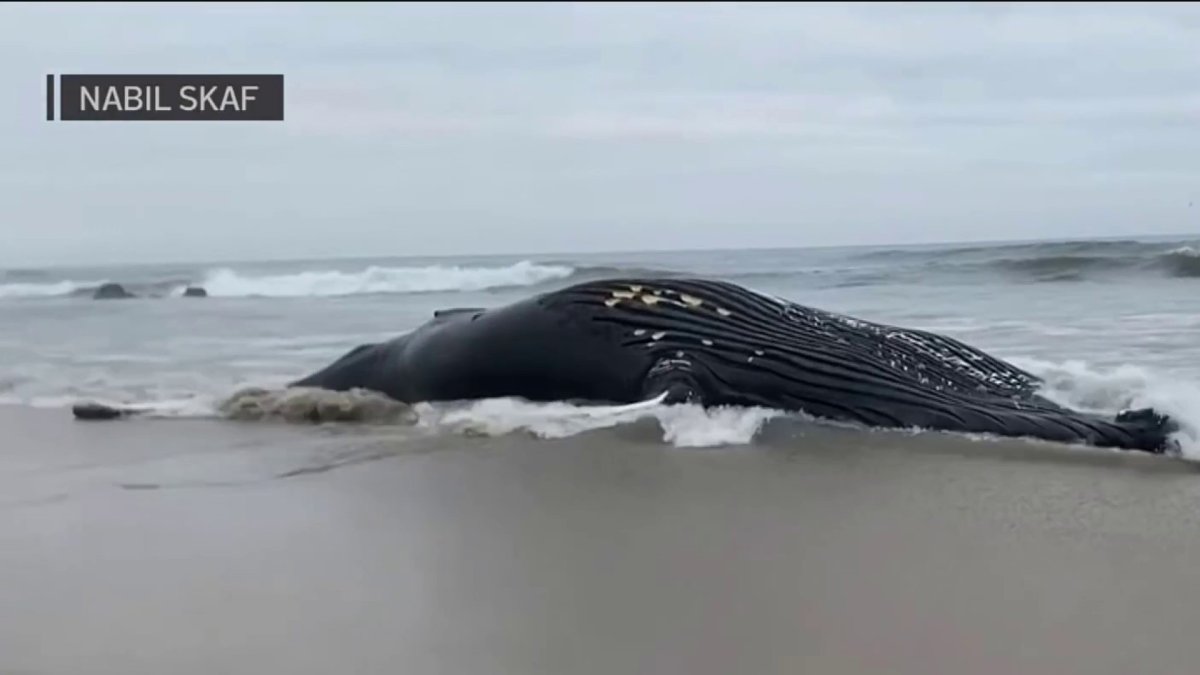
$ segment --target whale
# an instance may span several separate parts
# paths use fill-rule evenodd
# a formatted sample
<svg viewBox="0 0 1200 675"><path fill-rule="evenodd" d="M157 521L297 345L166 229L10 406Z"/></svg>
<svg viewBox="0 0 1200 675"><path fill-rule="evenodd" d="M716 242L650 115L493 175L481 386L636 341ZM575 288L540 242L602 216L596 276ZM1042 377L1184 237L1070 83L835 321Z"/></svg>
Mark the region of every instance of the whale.
<svg viewBox="0 0 1200 675"><path fill-rule="evenodd" d="M1111 416L1069 409L1038 394L1044 383L1038 377L984 351L938 333L878 323L798 303L719 279L630 277L581 282L493 308L454 308L436 311L428 322L389 341L359 345L327 366L289 384L344 392L363 388L408 403L515 397L537 402L564 401L583 404L630 404L658 399L668 405L759 407L804 414L812 418L882 429L913 429L1027 438L1162 454L1176 449L1171 439L1178 426L1170 417L1150 408L1125 410Z"/></svg>

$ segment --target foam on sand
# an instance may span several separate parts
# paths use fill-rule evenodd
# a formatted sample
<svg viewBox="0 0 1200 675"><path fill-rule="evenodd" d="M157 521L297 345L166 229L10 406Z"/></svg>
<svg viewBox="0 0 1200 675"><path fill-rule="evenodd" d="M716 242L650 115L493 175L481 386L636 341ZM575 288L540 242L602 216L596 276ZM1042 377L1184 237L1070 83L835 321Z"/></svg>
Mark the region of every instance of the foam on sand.
<svg viewBox="0 0 1200 675"><path fill-rule="evenodd" d="M222 415L232 420L274 420L317 423L332 422L350 422L392 424L414 424L418 419L411 406L378 393L360 389L339 392L303 387L275 389L250 388L239 391L220 403L218 408Z"/></svg>
<svg viewBox="0 0 1200 675"><path fill-rule="evenodd" d="M564 403L537 403L511 398L486 399L455 407L446 407L423 404L416 406L423 425L471 435L498 436L516 432L525 432L544 439L563 438L594 430L629 424L646 419L655 419L662 429L664 441L678 447L705 447L749 444L765 422L784 413L777 411L753 408L721 408L705 409L695 405L662 405L663 397L629 405L607 406L581 406Z"/></svg>
<svg viewBox="0 0 1200 675"><path fill-rule="evenodd" d="M497 437L516 432L547 439L564 438L595 430L655 419L665 442L680 447L703 447L750 444L769 419L792 416L778 410L735 408L704 409L693 405L664 406L660 400L613 406L537 403L514 398L503 398L410 406L366 390L335 392L310 388L289 388L279 383L239 390L230 395L227 383L213 382L212 387L181 397L179 388L166 389L156 398L150 385L130 382L105 396L90 396L88 400L135 412L141 417L223 417L228 419L317 423L332 422L419 425L427 430ZM1200 384L1131 365L1100 367L1081 361L1052 362L1011 356L1010 361L1044 379L1042 394L1057 403L1078 410L1111 417L1123 410L1150 407L1169 416L1182 427L1174 436L1185 459L1200 460ZM78 392L40 391L30 398L15 391L0 395L0 403L56 408L69 407L80 400Z"/></svg>

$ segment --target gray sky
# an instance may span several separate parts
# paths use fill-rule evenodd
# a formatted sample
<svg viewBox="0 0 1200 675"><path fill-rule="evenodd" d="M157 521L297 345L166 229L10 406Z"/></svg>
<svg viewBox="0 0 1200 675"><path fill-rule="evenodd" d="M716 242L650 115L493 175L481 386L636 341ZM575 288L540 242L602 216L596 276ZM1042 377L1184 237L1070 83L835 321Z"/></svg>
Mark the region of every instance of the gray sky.
<svg viewBox="0 0 1200 675"><path fill-rule="evenodd" d="M1200 200L1200 6L1179 4L799 4L425 5L331 3L327 5L0 5L0 266L97 262L824 245L1200 232ZM281 72L286 75L286 121L282 123L51 123L44 120L44 76L59 73Z"/></svg>

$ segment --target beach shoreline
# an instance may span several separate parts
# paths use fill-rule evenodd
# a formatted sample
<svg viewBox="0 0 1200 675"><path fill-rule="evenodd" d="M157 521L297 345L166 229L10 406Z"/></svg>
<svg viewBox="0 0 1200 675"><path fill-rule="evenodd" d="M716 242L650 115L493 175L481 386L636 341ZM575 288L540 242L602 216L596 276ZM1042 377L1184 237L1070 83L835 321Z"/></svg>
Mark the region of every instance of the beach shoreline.
<svg viewBox="0 0 1200 675"><path fill-rule="evenodd" d="M764 434L753 446L674 449L645 425L594 431L561 440L406 435L384 429L340 429L198 420L149 420L104 424L72 422L67 411L0 407L0 425L12 440L0 454L0 579L0 672L70 675L177 673L489 673L536 674L794 672L1177 673L1200 656L1190 625L1200 613L1199 471L1182 460L1041 444L816 428Z"/></svg>

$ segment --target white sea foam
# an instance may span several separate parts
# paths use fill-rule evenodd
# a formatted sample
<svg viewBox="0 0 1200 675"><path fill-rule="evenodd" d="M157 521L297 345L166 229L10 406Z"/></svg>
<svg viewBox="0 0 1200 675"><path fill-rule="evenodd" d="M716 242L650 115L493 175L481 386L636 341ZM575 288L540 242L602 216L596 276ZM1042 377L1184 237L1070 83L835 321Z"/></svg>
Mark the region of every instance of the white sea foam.
<svg viewBox="0 0 1200 675"><path fill-rule="evenodd" d="M509 266L495 267L427 266L423 267L371 267L355 272L331 271L307 271L288 274L253 276L225 268L210 271L200 285L213 297L313 297L381 293L415 293L420 292L475 291L496 288L529 286L548 281L567 277L575 271L571 266L538 264L528 261L522 261Z"/></svg>
<svg viewBox="0 0 1200 675"><path fill-rule="evenodd" d="M1012 363L1042 378L1045 382L1041 392L1047 398L1059 404L1075 409L1110 415L1125 409L1151 408L1168 415L1180 425L1181 429L1175 436L1184 457L1191 460L1200 460L1200 383L1180 380L1137 366L1123 365L1106 368L1092 366L1082 361L1051 362L1032 358L1011 358Z"/></svg>
<svg viewBox="0 0 1200 675"><path fill-rule="evenodd" d="M104 282L96 281L79 281L66 280L50 283L14 283L0 284L0 298L33 297L45 297L64 296L72 293L82 288L87 288L97 286Z"/></svg>
<svg viewBox="0 0 1200 675"><path fill-rule="evenodd" d="M520 431L541 438L563 438L594 430L615 427L650 419L657 420L664 442L685 448L749 444L767 421L785 413L762 409L724 408L705 410L696 406L663 406L657 400L622 406L578 406L565 403L533 403L516 399L490 399L449 406L422 404L415 407L421 426L431 431L496 436ZM135 408L155 417L218 417L220 405L236 389L250 385L281 388L289 378L281 375L256 377L255 381L197 373L143 373L141 377L116 378L105 370L55 378L43 368L0 382L0 403L62 408L84 400ZM1149 407L1172 416L1182 427L1176 437L1186 458L1200 461L1200 383L1175 378L1138 366L1097 367L1082 361L1055 362L1017 357L1009 361L1044 378L1043 396L1074 409L1111 416L1123 409Z"/></svg>
<svg viewBox="0 0 1200 675"><path fill-rule="evenodd" d="M536 403L510 398L484 400L449 409L428 405L416 406L424 426L470 434L496 436L521 431L542 438L563 438L594 430L613 427L651 418L658 420L665 441L679 447L708 447L749 443L766 421L783 413L764 409L720 408L707 410L693 405L663 406L660 398L630 405L612 406L579 406L563 403Z"/></svg>
<svg viewBox="0 0 1200 675"><path fill-rule="evenodd" d="M564 403L533 403L517 399L504 398L478 401L451 407L423 404L416 406L422 426L431 429L492 436L524 431L540 438L563 438L598 429L614 427L655 418L663 432L663 441L679 447L702 447L749 444L768 420L785 415L780 411L756 408L723 408L707 409L689 405L663 406L658 400L620 406L580 406ZM1057 403L1078 410L1113 416L1122 409L1151 407L1172 417L1182 428L1175 436L1186 459L1200 460L1200 383L1176 380L1138 366L1096 367L1081 361L1051 362L1029 358L1013 358L1013 363L1042 377L1046 383L1041 393Z"/></svg>
<svg viewBox="0 0 1200 675"><path fill-rule="evenodd" d="M227 268L212 269L191 285L201 286L213 297L324 297L362 294L473 291L511 287L523 287L568 277L576 271L572 266L539 264L529 261L522 261L511 265L495 267L467 266L368 267L357 271L313 270L282 274L256 275ZM0 283L0 298L65 296L106 282L96 280L63 280L46 283ZM171 297L181 297L189 284L175 283L161 293Z"/></svg>
<svg viewBox="0 0 1200 675"><path fill-rule="evenodd" d="M649 418L656 419L662 429L664 441L680 447L699 447L750 443L766 421L786 413L767 409L725 408L705 410L697 406L663 406L654 401L626 406L579 407L567 404L538 404L512 399L492 399L445 411L427 405L417 406L423 424L453 431L493 436L522 431L541 438L564 438L588 431L622 425ZM1011 362L1042 377L1047 382L1041 393L1059 404L1082 411L1112 416L1124 409L1149 407L1171 416L1182 428L1175 436L1186 459L1200 460L1200 384L1174 380L1139 367L1128 365L1105 369L1079 361L1057 363L1028 358L1014 358Z"/></svg>

